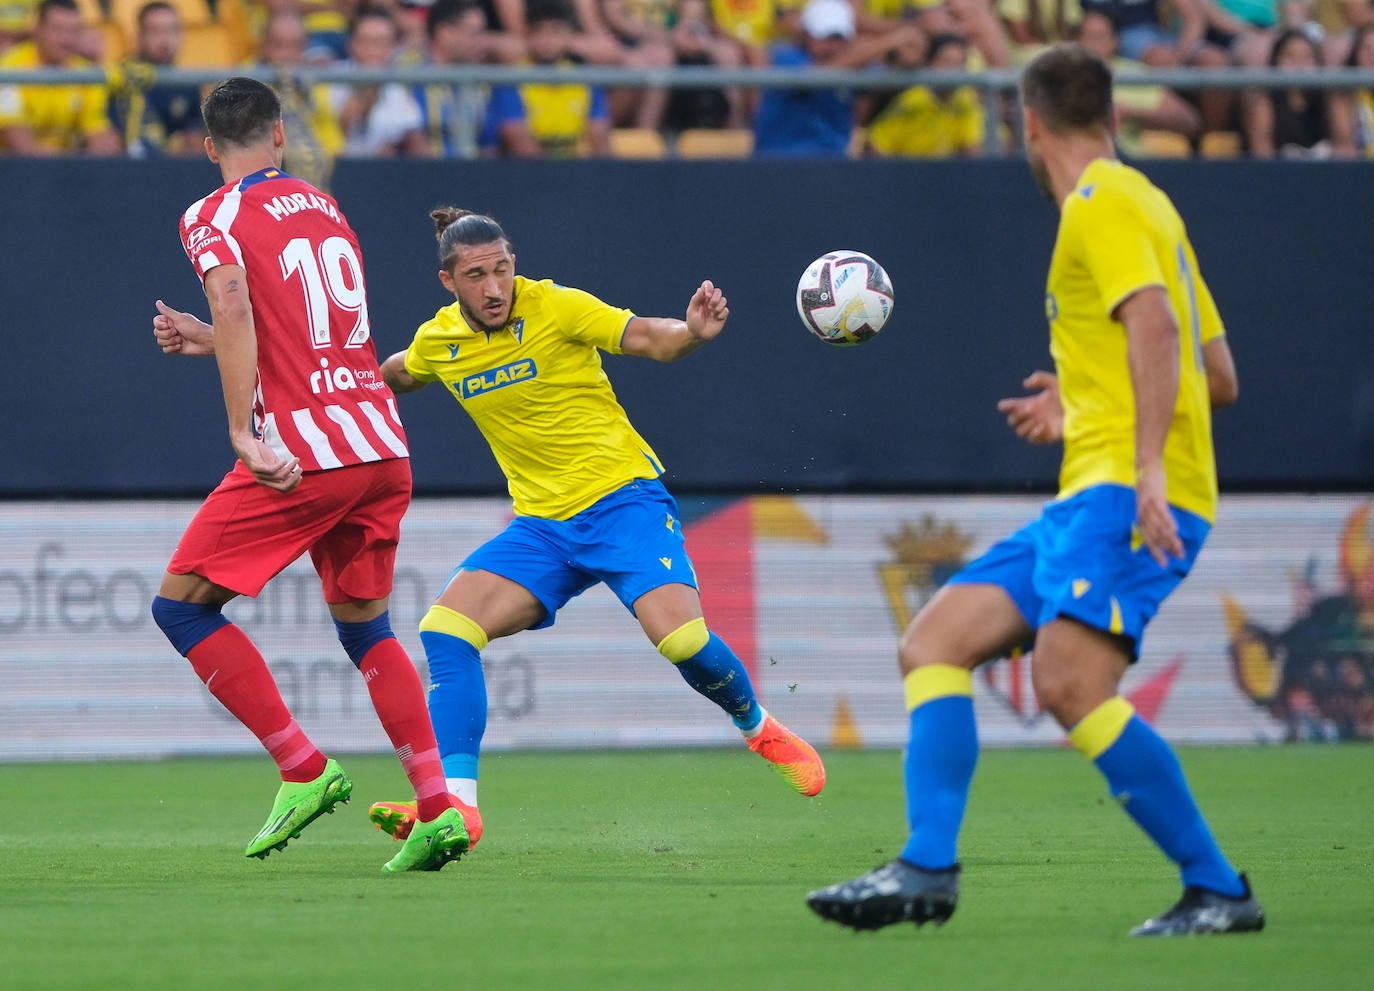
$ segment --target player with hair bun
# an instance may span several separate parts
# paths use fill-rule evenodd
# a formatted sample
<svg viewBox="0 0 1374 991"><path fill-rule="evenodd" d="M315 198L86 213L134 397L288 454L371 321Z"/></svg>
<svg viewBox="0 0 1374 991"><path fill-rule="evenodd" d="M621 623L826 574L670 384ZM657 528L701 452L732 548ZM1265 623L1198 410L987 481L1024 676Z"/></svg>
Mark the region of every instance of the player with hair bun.
<svg viewBox="0 0 1374 991"><path fill-rule="evenodd" d="M490 217L446 206L432 212L439 246L439 280L455 299L419 328L410 347L382 363L384 379L399 394L441 381L474 420L507 478L516 516L505 530L464 559L419 626L432 682L429 703L449 786L471 818L475 814L479 752L488 714L480 651L493 639L552 625L561 606L597 583L605 583L638 620L650 640L692 687L727 713L752 749L777 769L799 793L813 797L825 784L824 766L814 749L762 709L740 658L706 624L675 501L658 479L664 470L655 452L634 429L602 370L599 351L673 362L718 336L730 314L725 296L710 280L696 287L683 319L640 317L580 290L516 275L515 255L502 227ZM415 818L411 803L380 802L369 811L375 824L399 839L407 835Z"/></svg>

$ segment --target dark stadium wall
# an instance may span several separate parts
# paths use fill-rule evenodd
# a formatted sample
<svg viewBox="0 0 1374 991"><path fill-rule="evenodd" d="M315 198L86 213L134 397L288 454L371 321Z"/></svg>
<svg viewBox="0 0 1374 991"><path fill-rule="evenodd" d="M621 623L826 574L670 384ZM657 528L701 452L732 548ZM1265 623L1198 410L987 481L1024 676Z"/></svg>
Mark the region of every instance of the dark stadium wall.
<svg viewBox="0 0 1374 991"><path fill-rule="evenodd" d="M1057 216L1034 190L1023 163L784 163L746 162L392 163L341 162L332 187L363 241L376 346L382 355L404 348L414 327L448 301L438 282L429 208L448 202L496 215L508 229L522 274L581 287L646 315L680 314L699 280L713 278L731 299L731 322L719 341L672 366L608 356L604 363L631 418L665 461L678 491L1049 490L1057 453L1023 446L1010 435L993 405L1050 358L1041 297ZM206 315L203 296L176 238L179 212L219 183L214 166L197 162L0 162L0 305L14 382L0 445L0 495L201 494L231 465L214 361L162 357L149 333L154 298ZM1228 327L1242 382L1241 403L1217 417L1222 485L1238 488L1356 488L1374 485L1374 346L1369 342L1374 231L1374 173L1363 163L1166 163L1145 166L1181 207ZM804 332L792 304L796 278L813 257L836 247L864 250L884 263L896 287L894 318L878 340L857 349L830 349ZM492 457L448 395L435 389L402 398L420 492L485 493L502 489Z"/></svg>

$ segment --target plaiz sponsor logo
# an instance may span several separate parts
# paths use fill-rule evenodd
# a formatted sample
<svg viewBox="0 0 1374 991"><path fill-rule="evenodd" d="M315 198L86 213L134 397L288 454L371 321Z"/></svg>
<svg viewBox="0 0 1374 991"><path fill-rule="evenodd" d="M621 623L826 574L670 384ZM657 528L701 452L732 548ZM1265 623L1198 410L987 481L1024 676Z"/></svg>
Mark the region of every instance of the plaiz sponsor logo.
<svg viewBox="0 0 1374 991"><path fill-rule="evenodd" d="M464 399L473 398L507 386L531 380L537 376L537 367L532 359L521 359L510 363L464 377L461 381L461 394Z"/></svg>

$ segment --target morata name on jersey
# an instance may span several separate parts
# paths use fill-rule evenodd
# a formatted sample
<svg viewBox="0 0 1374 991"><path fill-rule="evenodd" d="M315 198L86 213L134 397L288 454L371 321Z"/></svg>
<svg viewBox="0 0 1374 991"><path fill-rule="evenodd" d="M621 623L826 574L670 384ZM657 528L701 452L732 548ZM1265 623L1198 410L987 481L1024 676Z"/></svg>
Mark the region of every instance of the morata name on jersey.
<svg viewBox="0 0 1374 991"><path fill-rule="evenodd" d="M264 209L277 221L306 209L314 209L325 213L336 222L341 222L341 218L333 204L318 194L297 192L282 196L277 196L263 204Z"/></svg>

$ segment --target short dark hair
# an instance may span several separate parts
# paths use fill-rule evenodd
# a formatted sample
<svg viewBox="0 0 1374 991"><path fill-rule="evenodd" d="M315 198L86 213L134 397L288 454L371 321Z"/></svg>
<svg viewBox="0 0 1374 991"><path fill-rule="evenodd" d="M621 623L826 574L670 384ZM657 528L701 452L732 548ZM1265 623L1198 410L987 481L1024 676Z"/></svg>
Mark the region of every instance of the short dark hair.
<svg viewBox="0 0 1374 991"><path fill-rule="evenodd" d="M499 223L490 217L452 206L437 207L429 213L434 224L439 248L440 267L447 271L461 247L502 242L509 248L510 243Z"/></svg>
<svg viewBox="0 0 1374 991"><path fill-rule="evenodd" d="M401 32L400 26L389 9L378 5L365 3L357 9L348 25L347 36L351 39L355 34L360 24L367 20L379 20L384 21L390 26L394 39L399 39Z"/></svg>
<svg viewBox="0 0 1374 991"><path fill-rule="evenodd" d="M527 0L527 9L526 18L529 25L549 21L566 23L576 27L577 19L571 4L568 0Z"/></svg>
<svg viewBox="0 0 1374 991"><path fill-rule="evenodd" d="M429 8L426 17L426 34L432 39L437 29L442 26L455 22L464 16L471 9L481 9L477 0L436 0ZM484 12L484 21L486 16Z"/></svg>
<svg viewBox="0 0 1374 991"><path fill-rule="evenodd" d="M37 22L42 23L51 10L60 10L79 15L80 9L75 0L42 0L37 9Z"/></svg>
<svg viewBox="0 0 1374 991"><path fill-rule="evenodd" d="M202 100L201 111L207 132L216 146L247 147L268 139L274 124L282 118L282 107L279 97L272 88L257 80L242 76L229 78L215 86Z"/></svg>
<svg viewBox="0 0 1374 991"><path fill-rule="evenodd" d="M1036 56L1027 66L1021 78L1021 98L1026 107L1032 110L1054 131L1112 129L1112 73L1105 61L1078 43L1062 43L1053 46Z"/></svg>
<svg viewBox="0 0 1374 991"><path fill-rule="evenodd" d="M170 11L174 13L179 13L173 5L165 0L152 0L138 9L136 22L139 30L143 30L146 26L147 17L153 13L161 11Z"/></svg>

